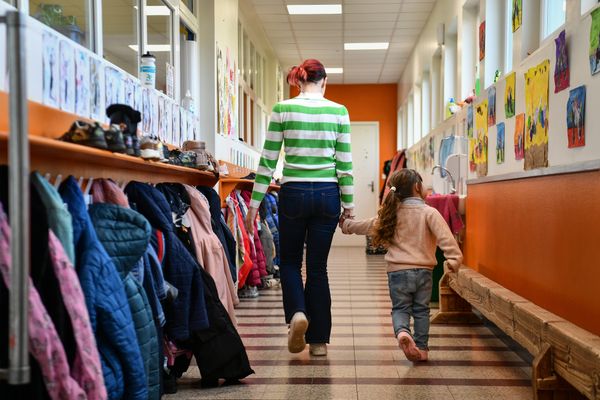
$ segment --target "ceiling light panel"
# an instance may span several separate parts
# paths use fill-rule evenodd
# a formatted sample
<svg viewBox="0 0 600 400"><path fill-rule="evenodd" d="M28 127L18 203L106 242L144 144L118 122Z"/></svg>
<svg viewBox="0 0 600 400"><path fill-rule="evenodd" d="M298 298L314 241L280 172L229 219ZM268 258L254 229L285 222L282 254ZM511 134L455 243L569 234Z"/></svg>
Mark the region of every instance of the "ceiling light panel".
<svg viewBox="0 0 600 400"><path fill-rule="evenodd" d="M334 67L332 68L326 68L326 72L328 75L331 74L343 74L343 68Z"/></svg>
<svg viewBox="0 0 600 400"><path fill-rule="evenodd" d="M342 14L342 4L298 4L296 5L287 5L288 13L291 15L325 15Z"/></svg>
<svg viewBox="0 0 600 400"><path fill-rule="evenodd" d="M344 50L387 50L389 46L389 42L369 42L367 43L344 43Z"/></svg>

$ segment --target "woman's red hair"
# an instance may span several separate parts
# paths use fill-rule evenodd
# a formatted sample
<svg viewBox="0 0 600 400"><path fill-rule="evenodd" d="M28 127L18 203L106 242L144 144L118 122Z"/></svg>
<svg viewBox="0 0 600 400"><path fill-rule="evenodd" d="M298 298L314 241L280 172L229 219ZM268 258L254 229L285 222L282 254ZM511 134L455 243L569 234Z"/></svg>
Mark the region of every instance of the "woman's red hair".
<svg viewBox="0 0 600 400"><path fill-rule="evenodd" d="M288 84L299 87L302 84L308 82L316 83L323 79L327 76L325 68L321 62L315 59L309 59L304 61L301 65L292 67L288 74L287 79Z"/></svg>

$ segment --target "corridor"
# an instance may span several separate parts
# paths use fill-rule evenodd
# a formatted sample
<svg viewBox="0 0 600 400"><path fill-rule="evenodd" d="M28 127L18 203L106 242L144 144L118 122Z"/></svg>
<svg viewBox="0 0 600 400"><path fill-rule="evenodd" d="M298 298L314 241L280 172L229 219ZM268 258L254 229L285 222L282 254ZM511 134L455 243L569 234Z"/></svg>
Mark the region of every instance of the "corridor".
<svg viewBox="0 0 600 400"><path fill-rule="evenodd" d="M237 308L239 330L246 346L251 363L256 374L246 379L242 385L200 391L196 385L199 377L197 367L192 367L179 383L179 393L164 398L171 400L212 399L338 399L343 400L362 399L405 399L476 400L481 399L510 400L531 399L530 370L527 363L490 329L484 326L431 326L430 361L424 364L415 365L405 359L392 333L389 298L383 256L366 256L363 248L332 248L329 261L329 273L333 304L333 328L332 339L327 358L309 357L308 348L298 356L287 352L287 329L284 323L280 289L261 291L258 300L243 300Z"/></svg>

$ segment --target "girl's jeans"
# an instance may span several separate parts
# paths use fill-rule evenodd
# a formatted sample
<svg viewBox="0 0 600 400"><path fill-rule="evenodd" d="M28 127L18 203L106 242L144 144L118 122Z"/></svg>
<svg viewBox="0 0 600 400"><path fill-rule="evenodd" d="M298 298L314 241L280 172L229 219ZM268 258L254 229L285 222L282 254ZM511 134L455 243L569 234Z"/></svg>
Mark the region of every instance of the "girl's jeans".
<svg viewBox="0 0 600 400"><path fill-rule="evenodd" d="M418 348L424 350L428 350L429 328L430 321L429 317L430 311L429 304L431 299L432 285L432 270L427 268L402 270L388 273L388 280L390 295L392 302L392 317L395 336L404 331L410 334L410 318L412 315L414 322L414 333L413 337Z"/></svg>

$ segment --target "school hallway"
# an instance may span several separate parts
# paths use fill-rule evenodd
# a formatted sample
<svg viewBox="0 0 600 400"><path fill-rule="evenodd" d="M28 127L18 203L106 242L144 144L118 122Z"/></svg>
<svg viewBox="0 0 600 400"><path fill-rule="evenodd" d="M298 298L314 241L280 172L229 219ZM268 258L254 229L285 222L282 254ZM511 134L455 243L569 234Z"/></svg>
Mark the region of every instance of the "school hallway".
<svg viewBox="0 0 600 400"><path fill-rule="evenodd" d="M281 289L263 290L257 300L243 300L236 309L240 333L245 344L252 367L256 373L236 386L199 390L197 386L199 375L197 367L192 367L179 382L178 394L164 397L169 400L214 399L361 399L420 399L466 399L473 400L494 398L511 400L532 399L529 362L524 360L487 326L449 325L432 325L430 332L430 362L419 364L410 363L399 348L392 332L389 297L383 256L366 256L364 248L351 248L338 247L332 249L329 259L329 277L332 296L333 331L327 357L310 357L308 347L301 354L290 354L287 349L287 328L283 319ZM432 303L432 314L438 312Z"/></svg>

